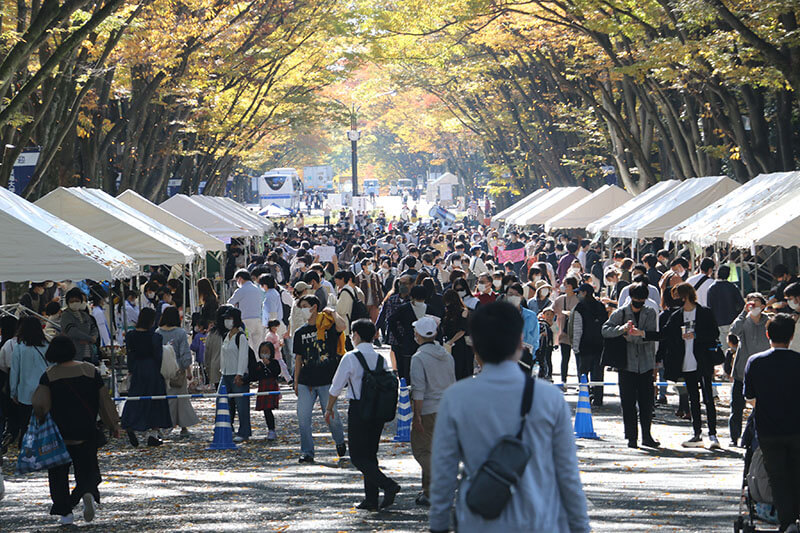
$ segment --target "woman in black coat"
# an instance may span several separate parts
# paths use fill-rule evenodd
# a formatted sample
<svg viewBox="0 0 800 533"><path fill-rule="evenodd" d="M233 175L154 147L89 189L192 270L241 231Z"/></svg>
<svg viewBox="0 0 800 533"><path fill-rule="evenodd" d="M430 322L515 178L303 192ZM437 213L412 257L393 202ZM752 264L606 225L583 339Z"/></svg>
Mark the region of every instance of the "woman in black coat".
<svg viewBox="0 0 800 533"><path fill-rule="evenodd" d="M157 396L166 394L166 384L161 372L163 349L163 340L161 335L151 331L156 315L154 309L146 308L141 310L135 329L126 335L127 362L130 375L130 384L128 396ZM157 446L163 443L158 435L158 428L172 428L172 423L167 400L137 400L126 402L122 414L122 426L127 432L130 442L135 448L139 444L135 431L146 432L147 446Z"/></svg>
<svg viewBox="0 0 800 533"><path fill-rule="evenodd" d="M711 449L719 449L720 445L716 436L716 413L712 389L712 379L714 371L713 357L717 347L719 336L719 329L711 310L698 304L696 293L692 285L684 282L672 288L672 296L681 301L683 305L675 310L669 318L664 329L660 332L660 337L666 345L664 365L666 380L678 381L682 378L686 383L693 423L694 437L683 443L684 447L703 447L699 390L702 390L706 411Z"/></svg>

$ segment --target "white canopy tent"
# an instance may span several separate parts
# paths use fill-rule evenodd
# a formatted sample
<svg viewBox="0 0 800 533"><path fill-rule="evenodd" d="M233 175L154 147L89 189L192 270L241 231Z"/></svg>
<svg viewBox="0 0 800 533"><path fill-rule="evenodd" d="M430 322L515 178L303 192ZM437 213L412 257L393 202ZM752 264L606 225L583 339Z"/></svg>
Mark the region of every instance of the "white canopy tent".
<svg viewBox="0 0 800 533"><path fill-rule="evenodd" d="M135 217L81 188L66 188L60 187L36 201L36 205L63 219L104 242L109 243L135 260L142 265L181 264L187 263L196 255L194 251L169 235L160 231L156 222L149 223L143 219Z"/></svg>
<svg viewBox="0 0 800 533"><path fill-rule="evenodd" d="M436 201L438 195L442 201L449 202L453 200L452 188L459 185L458 177L450 172L446 172L426 185L426 199L430 204ZM442 190L442 187L449 188L449 197L448 197L448 192Z"/></svg>
<svg viewBox="0 0 800 533"><path fill-rule="evenodd" d="M258 214L261 216L270 217L286 217L291 215L291 211L276 204L272 202L272 204L266 206L261 209Z"/></svg>
<svg viewBox="0 0 800 533"><path fill-rule="evenodd" d="M550 192L548 189L538 189L525 197L519 200L510 206L501 211L491 218L494 220L505 220L513 214L528 206L537 199Z"/></svg>
<svg viewBox="0 0 800 533"><path fill-rule="evenodd" d="M693 242L701 246L710 246L717 242L727 242L731 236L749 226L756 224L763 217L777 210L784 211L787 220L790 213L795 213L800 202L800 171L762 174L742 185L734 191L667 231L664 236L666 241Z"/></svg>
<svg viewBox="0 0 800 533"><path fill-rule="evenodd" d="M185 195L177 194L160 204L161 208L205 231L225 243L230 243L232 238L250 237L251 232L234 223L215 211Z"/></svg>
<svg viewBox="0 0 800 533"><path fill-rule="evenodd" d="M733 191L740 185L726 176L714 176L687 179L663 195L645 209L636 211L613 225L608 230L609 236L634 239L662 237L667 230Z"/></svg>
<svg viewBox="0 0 800 533"><path fill-rule="evenodd" d="M678 180L669 180L659 182L607 214L587 225L586 230L588 234L595 234L603 231L607 231L612 225L633 213L637 212L674 188L680 183Z"/></svg>
<svg viewBox="0 0 800 533"><path fill-rule="evenodd" d="M225 243L199 228L165 210L141 196L133 190L127 190L116 197L121 201L162 224L202 245L205 250L212 252L225 251Z"/></svg>
<svg viewBox="0 0 800 533"><path fill-rule="evenodd" d="M734 248L751 248L757 246L769 246L789 248L800 245L800 209L790 209L785 208L770 210L757 220L741 229L728 237L728 241Z"/></svg>
<svg viewBox="0 0 800 533"><path fill-rule="evenodd" d="M236 212L226 204L218 201L218 198L209 196L199 195L194 195L190 198L198 203L202 204L210 210L248 231L248 236L255 237L263 235L264 229L259 225L251 221L247 220L240 214Z"/></svg>
<svg viewBox="0 0 800 533"><path fill-rule="evenodd" d="M0 280L14 282L53 280L80 280L84 279L107 280L125 278L135 275L139 270L139 265L130 257L39 207L27 201L4 188L0 187L0 247L4 250L0 257Z"/></svg>
<svg viewBox="0 0 800 533"><path fill-rule="evenodd" d="M597 219L598 214L608 213L633 198L632 194L615 185L604 185L589 196L570 206L544 223L545 232L558 229L584 228L590 223Z"/></svg>
<svg viewBox="0 0 800 533"><path fill-rule="evenodd" d="M247 220L259 225L263 228L266 233L271 233L274 229L274 224L270 221L258 215L233 199L228 197L214 197L228 206Z"/></svg>
<svg viewBox="0 0 800 533"><path fill-rule="evenodd" d="M535 203L512 217L509 221L520 226L535 225L542 225L553 216L559 213L571 205L591 195L591 193L582 187L566 187L554 189L548 197L543 197L541 201Z"/></svg>
<svg viewBox="0 0 800 533"><path fill-rule="evenodd" d="M518 209L509 215L506 216L505 221L506 225L517 224L516 220L520 215L537 206L541 205L549 199L552 199L554 196L559 195L564 188L562 187L557 187L552 189L542 189L544 193L535 198L535 199L526 205Z"/></svg>

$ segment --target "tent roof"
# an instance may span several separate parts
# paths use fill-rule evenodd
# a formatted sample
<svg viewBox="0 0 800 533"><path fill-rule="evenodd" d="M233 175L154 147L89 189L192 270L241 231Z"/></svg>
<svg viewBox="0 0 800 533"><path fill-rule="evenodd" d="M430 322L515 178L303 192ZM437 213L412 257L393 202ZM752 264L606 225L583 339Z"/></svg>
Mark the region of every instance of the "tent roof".
<svg viewBox="0 0 800 533"><path fill-rule="evenodd" d="M516 219L522 214L535 207L540 205L556 195L560 194L564 187L558 187L551 189L541 189L545 192L539 195L530 202L514 211L505 217L506 224L517 224Z"/></svg>
<svg viewBox="0 0 800 533"><path fill-rule="evenodd" d="M249 231L230 221L225 217L216 213L215 211L185 195L177 194L163 202L160 207L180 218L200 228L225 243L230 243L231 238L246 237L250 235Z"/></svg>
<svg viewBox="0 0 800 533"><path fill-rule="evenodd" d="M433 185L436 186L444 184L458 184L458 180L457 176L449 172L446 172L431 182L429 185Z"/></svg>
<svg viewBox="0 0 800 533"><path fill-rule="evenodd" d="M159 222L163 225L185 236L198 243L207 251L222 251L226 250L225 243L199 228L187 222L155 204L151 202L134 191L129 189L120 194L117 198L121 201L142 213Z"/></svg>
<svg viewBox="0 0 800 533"><path fill-rule="evenodd" d="M139 265L128 256L0 186L0 226L3 230L0 234L0 248L4 251L0 256L0 279L13 282L54 280L79 280L87 278L97 280L108 280L134 276L139 270Z"/></svg>
<svg viewBox="0 0 800 533"><path fill-rule="evenodd" d="M593 234L608 230L612 225L655 200L675 187L680 183L678 180L666 180L655 184L630 200L609 213L587 225L586 229L587 233Z"/></svg>
<svg viewBox="0 0 800 533"><path fill-rule="evenodd" d="M37 201L37 205L83 230L129 255L142 265L179 264L186 263L195 255L194 251L159 229L160 224L136 217L82 188L69 188L59 187Z"/></svg>
<svg viewBox="0 0 800 533"><path fill-rule="evenodd" d="M726 176L715 176L688 179L658 198L657 202L651 203L646 210L637 211L630 214L610 227L608 231L611 237L636 238L647 238L662 237L667 230L711 204L737 188L739 184Z"/></svg>
<svg viewBox="0 0 800 533"><path fill-rule="evenodd" d="M569 207L546 222L544 226L546 232L557 229L585 228L587 224L595 220L598 214L610 212L634 197L630 193L615 185L604 185L589 196Z"/></svg>
<svg viewBox="0 0 800 533"><path fill-rule="evenodd" d="M538 198L549 192L549 189L538 189L517 201L510 206L497 213L492 219L495 220L504 220L516 212L529 205Z"/></svg>
<svg viewBox="0 0 800 533"><path fill-rule="evenodd" d="M762 217L728 237L728 243L737 248L748 248L756 245L781 247L788 248L800 245L800 210L770 209Z"/></svg>
<svg viewBox="0 0 800 533"><path fill-rule="evenodd" d="M513 216L513 223L521 226L543 224L552 217L576 202L590 195L589 191L581 187L566 187L562 188L553 189L550 194Z"/></svg>
<svg viewBox="0 0 800 533"><path fill-rule="evenodd" d="M220 202L218 197L199 195L193 195L191 199L205 206L227 220L248 231L249 236L259 236L263 235L264 231L263 227L245 218L239 213L234 210L226 203Z"/></svg>
<svg viewBox="0 0 800 533"><path fill-rule="evenodd" d="M762 174L742 185L738 189L715 202L696 214L665 232L665 239L671 241L684 241L693 242L701 246L708 246L720 241L727 242L729 237L743 228L744 224L753 225L762 217L791 203L800 201L800 171ZM796 208L785 210L794 213Z"/></svg>
<svg viewBox="0 0 800 533"><path fill-rule="evenodd" d="M262 217L235 200L231 198L222 196L224 197L217 197L241 214L245 219L250 220L264 228L266 232L271 233L274 229L274 224L270 221Z"/></svg>

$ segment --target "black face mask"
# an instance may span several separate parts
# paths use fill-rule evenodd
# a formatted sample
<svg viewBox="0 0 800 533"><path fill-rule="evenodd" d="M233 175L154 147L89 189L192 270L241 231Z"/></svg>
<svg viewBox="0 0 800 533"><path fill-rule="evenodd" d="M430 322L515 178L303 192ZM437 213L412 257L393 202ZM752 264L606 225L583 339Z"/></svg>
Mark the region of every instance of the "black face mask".
<svg viewBox="0 0 800 533"><path fill-rule="evenodd" d="M644 302L640 302L634 301L632 299L631 304L632 309L637 310L635 311L641 310L644 306Z"/></svg>

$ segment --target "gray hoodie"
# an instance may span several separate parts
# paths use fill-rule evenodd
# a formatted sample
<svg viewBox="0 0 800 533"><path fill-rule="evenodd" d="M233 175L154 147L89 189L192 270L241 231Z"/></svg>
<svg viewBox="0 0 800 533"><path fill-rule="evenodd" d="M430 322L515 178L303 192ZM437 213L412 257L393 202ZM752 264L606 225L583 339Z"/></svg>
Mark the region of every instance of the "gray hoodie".
<svg viewBox="0 0 800 533"><path fill-rule="evenodd" d="M758 322L754 322L748 315L746 307L732 323L729 333L736 335L739 339L739 346L734 361L732 375L735 380L740 381L744 381L744 373L746 365L748 359L753 355L770 349L770 345L769 340L766 335L766 326L768 319L766 315L762 314L759 318Z"/></svg>
<svg viewBox="0 0 800 533"><path fill-rule="evenodd" d="M454 359L440 344L432 342L421 345L413 356L411 362L410 374L411 400L422 400L422 406L421 415L437 413L439 402L445 390L455 382Z"/></svg>

